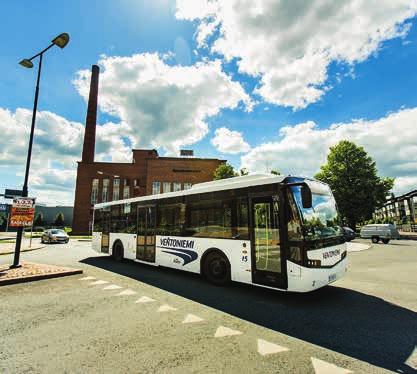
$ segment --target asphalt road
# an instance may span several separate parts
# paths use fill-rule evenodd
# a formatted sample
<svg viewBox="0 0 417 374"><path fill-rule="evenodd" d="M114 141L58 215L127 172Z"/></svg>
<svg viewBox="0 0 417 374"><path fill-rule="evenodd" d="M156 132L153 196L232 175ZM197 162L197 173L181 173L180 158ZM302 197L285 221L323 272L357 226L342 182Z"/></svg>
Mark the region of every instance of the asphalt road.
<svg viewBox="0 0 417 374"><path fill-rule="evenodd" d="M365 251L349 253L350 263L348 275L334 284L309 294L291 294L236 284L223 288L212 286L196 275L129 262L117 263L92 251L89 243L75 241L66 245L51 245L44 249L22 254L22 260L80 267L84 269L84 275L0 287L0 373L47 373L51 372L100 373L108 372L173 373L203 372L208 373L278 373L381 373L385 372L414 373L417 366L417 241L395 241L388 245L378 244ZM12 256L0 256L0 263L11 263ZM96 279L79 280L88 276Z"/></svg>

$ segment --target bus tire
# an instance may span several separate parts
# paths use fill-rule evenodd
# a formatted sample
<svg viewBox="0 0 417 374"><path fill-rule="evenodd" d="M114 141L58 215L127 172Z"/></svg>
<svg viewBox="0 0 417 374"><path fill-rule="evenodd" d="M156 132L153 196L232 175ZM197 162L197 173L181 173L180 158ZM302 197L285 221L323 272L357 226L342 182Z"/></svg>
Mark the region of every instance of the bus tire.
<svg viewBox="0 0 417 374"><path fill-rule="evenodd" d="M382 239L382 241L384 244L388 244L390 240L391 239Z"/></svg>
<svg viewBox="0 0 417 374"><path fill-rule="evenodd" d="M117 262L119 262L123 260L124 256L124 250L122 242L119 240L118 240L113 244L112 253L112 258Z"/></svg>
<svg viewBox="0 0 417 374"><path fill-rule="evenodd" d="M231 275L230 264L226 256L221 252L216 250L210 252L204 257L202 269L203 270L203 274L209 282L213 284L218 286L222 286L228 284L231 280Z"/></svg>
<svg viewBox="0 0 417 374"><path fill-rule="evenodd" d="M377 236L373 236L372 239L372 243L376 243L375 244L379 242L379 237Z"/></svg>

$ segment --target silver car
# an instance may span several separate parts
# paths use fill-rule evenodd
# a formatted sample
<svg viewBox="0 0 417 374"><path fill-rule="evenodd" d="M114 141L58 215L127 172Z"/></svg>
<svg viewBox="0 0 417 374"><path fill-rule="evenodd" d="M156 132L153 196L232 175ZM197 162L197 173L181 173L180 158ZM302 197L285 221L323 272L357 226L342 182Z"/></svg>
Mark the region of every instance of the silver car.
<svg viewBox="0 0 417 374"><path fill-rule="evenodd" d="M68 234L64 231L60 229L50 229L44 231L41 237L41 243L67 243L69 242L69 238Z"/></svg>
<svg viewBox="0 0 417 374"><path fill-rule="evenodd" d="M384 244L388 244L391 239L399 239L400 235L395 225L391 224L370 224L363 226L360 232L360 237L366 239L371 239L373 243L377 243L381 240Z"/></svg>

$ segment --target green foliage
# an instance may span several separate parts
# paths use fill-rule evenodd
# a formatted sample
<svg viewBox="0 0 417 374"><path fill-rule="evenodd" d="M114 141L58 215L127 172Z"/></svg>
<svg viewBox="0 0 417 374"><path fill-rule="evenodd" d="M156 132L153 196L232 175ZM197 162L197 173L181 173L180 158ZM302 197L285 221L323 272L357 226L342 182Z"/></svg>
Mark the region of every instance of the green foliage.
<svg viewBox="0 0 417 374"><path fill-rule="evenodd" d="M72 228L70 227L64 227L64 231L68 234L70 234L72 232Z"/></svg>
<svg viewBox="0 0 417 374"><path fill-rule="evenodd" d="M34 226L43 226L44 222L43 218L43 214L40 212L39 212L36 217L34 222Z"/></svg>
<svg viewBox="0 0 417 374"><path fill-rule="evenodd" d="M213 174L214 181L215 180L217 180L229 178L233 177L238 176L233 167L233 166L228 163L221 163L216 169Z"/></svg>
<svg viewBox="0 0 417 374"><path fill-rule="evenodd" d="M0 226L6 226L7 222L7 214L5 212L1 212L0 215Z"/></svg>
<svg viewBox="0 0 417 374"><path fill-rule="evenodd" d="M281 175L281 173L277 170L273 169L269 172L272 174L277 175Z"/></svg>
<svg viewBox="0 0 417 374"><path fill-rule="evenodd" d="M320 172L316 174L315 178L326 183L331 187L339 208L341 214L347 221L352 229L355 229L357 222L364 221L371 218L374 210L382 206L386 200L386 198L393 186L394 182L394 178L380 178L377 174L376 164L363 148L349 141L343 140L330 149L326 164L321 166Z"/></svg>
<svg viewBox="0 0 417 374"><path fill-rule="evenodd" d="M56 216L55 218L54 225L59 227L64 225L64 216L62 212L59 212Z"/></svg>

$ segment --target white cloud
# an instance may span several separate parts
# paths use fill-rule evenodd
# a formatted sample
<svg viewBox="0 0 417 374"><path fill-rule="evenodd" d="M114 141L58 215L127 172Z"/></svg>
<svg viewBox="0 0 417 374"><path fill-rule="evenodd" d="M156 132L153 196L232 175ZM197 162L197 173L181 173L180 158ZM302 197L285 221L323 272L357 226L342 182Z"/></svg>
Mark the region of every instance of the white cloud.
<svg viewBox="0 0 417 374"><path fill-rule="evenodd" d="M320 129L314 122L310 121L292 126L285 126L279 130L280 137L278 141L265 143L251 149L249 153L241 157L241 167L245 167L252 172L264 172L268 169L277 169L286 174L312 176L319 171L320 165L324 164L330 147L345 139L352 141L361 146L375 159L380 176L397 177L394 190L398 194L417 188L417 108L399 110L375 121L359 120L349 123L332 124L328 129Z"/></svg>
<svg viewBox="0 0 417 374"><path fill-rule="evenodd" d="M191 66L170 66L157 54L144 53L126 57L109 57L103 56L99 62L101 66L99 97L99 106L102 111L120 118L124 128L114 129L119 135L128 136L135 147L146 147L163 148L171 154L177 153L180 147L196 143L204 137L208 131L207 118L217 115L224 108L235 109L241 101L250 111L252 103L240 84L231 80L222 70L220 61L201 62ZM74 83L80 94L87 99L90 71L80 71Z"/></svg>
<svg viewBox="0 0 417 374"><path fill-rule="evenodd" d="M250 147L248 143L244 141L242 133L235 131L230 130L224 127L222 127L215 130L215 136L211 140L211 144L216 147L219 152L224 153L234 154L246 152L250 151Z"/></svg>
<svg viewBox="0 0 417 374"><path fill-rule="evenodd" d="M39 202L55 204L73 204L73 198L75 185L77 161L81 160L81 154L84 131L84 124L68 120L56 114L46 111L41 111L37 113L34 141L31 162L29 185L30 193L36 196ZM18 108L14 113L6 109L0 108L0 163L0 171L12 168L16 171L16 175L20 180L17 184L21 186L23 181L32 113L29 109ZM119 125L111 123L97 126L96 160L103 160L125 162L131 162L131 150L125 143L120 135L125 127L124 123Z"/></svg>
<svg viewBox="0 0 417 374"><path fill-rule="evenodd" d="M295 108L302 108L320 99L327 89L328 67L331 62L343 62L351 65L363 61L379 49L383 41L397 37L404 37L411 26L405 21L417 13L417 0L346 0L342 1L326 0L296 1L254 0L177 0L177 18L197 21L196 39L200 47L206 46L208 38L212 53L220 53L227 60L237 59L239 71L260 78L260 85L255 91L267 102Z"/></svg>

